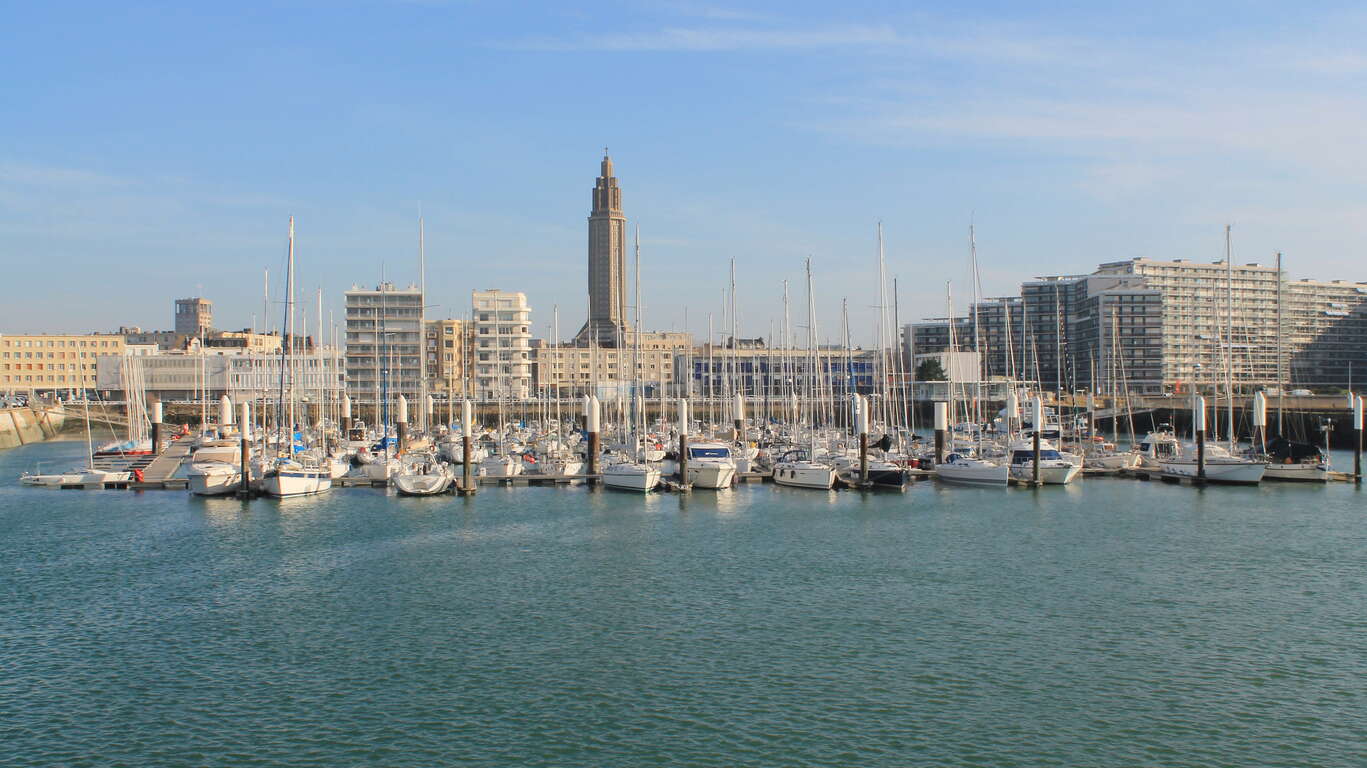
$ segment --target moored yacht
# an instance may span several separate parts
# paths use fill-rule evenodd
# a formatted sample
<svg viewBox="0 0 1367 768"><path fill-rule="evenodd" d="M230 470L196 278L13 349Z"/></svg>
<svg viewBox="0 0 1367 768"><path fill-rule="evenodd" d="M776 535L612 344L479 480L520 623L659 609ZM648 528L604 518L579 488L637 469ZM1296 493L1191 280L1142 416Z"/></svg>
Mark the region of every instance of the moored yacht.
<svg viewBox="0 0 1367 768"><path fill-rule="evenodd" d="M1081 471L1080 464L1066 458L1050 441L1041 439L1040 443L1039 460L1039 480L1045 484L1069 484ZM1011 478L1018 481L1032 482L1034 478L1034 451L1033 440L1021 440L1012 444L1010 452L1010 462L1009 473Z"/></svg>
<svg viewBox="0 0 1367 768"><path fill-rule="evenodd" d="M714 489L728 488L733 484L737 470L731 446L717 442L694 442L687 444L688 458L688 465L686 482L697 488Z"/></svg>
<svg viewBox="0 0 1367 768"><path fill-rule="evenodd" d="M1249 459L1233 456L1222 446L1209 442L1205 447L1205 482L1220 484L1258 484L1263 477L1267 466L1265 461ZM1172 458L1162 461L1162 477L1173 479L1194 479L1200 476L1197 457L1194 451L1191 455Z"/></svg>
<svg viewBox="0 0 1367 768"><path fill-rule="evenodd" d="M831 465L811 460L806 449L796 449L785 453L774 466L773 479L775 483L783 486L823 490L833 489L837 476L836 469Z"/></svg>
<svg viewBox="0 0 1367 768"><path fill-rule="evenodd" d="M297 458L279 457L273 462L265 467L259 483L261 492L272 497L281 498L317 494L332 488L332 480L329 468L322 466L316 457L301 454Z"/></svg>
<svg viewBox="0 0 1367 768"><path fill-rule="evenodd" d="M602 470L601 475L603 485L609 488L641 492L647 492L652 490L659 484L661 477L661 471L643 462L633 462L624 460L610 464Z"/></svg>
<svg viewBox="0 0 1367 768"><path fill-rule="evenodd" d="M934 470L937 478L947 482L962 484L992 486L1007 486L1010 475L1008 465L984 459L974 458L955 453L947 456L944 462L936 464Z"/></svg>

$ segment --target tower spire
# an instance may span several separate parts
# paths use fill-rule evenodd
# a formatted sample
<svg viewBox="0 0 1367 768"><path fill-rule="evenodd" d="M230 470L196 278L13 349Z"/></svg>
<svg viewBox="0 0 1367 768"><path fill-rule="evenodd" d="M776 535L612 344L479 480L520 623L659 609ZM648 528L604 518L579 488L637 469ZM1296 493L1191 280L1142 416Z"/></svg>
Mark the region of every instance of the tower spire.
<svg viewBox="0 0 1367 768"><path fill-rule="evenodd" d="M609 152L605 145L598 178L592 191L592 205L588 223L588 272L589 318L576 338L576 343L583 345L615 346L628 328L625 309L625 280L626 218L622 210L621 190L618 186Z"/></svg>

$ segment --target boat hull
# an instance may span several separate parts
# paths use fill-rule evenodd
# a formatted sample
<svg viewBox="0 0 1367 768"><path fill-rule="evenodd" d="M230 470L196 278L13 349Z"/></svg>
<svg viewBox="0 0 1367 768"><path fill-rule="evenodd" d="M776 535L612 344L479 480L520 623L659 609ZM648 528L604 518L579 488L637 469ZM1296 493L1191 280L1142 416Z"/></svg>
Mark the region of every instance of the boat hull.
<svg viewBox="0 0 1367 768"><path fill-rule="evenodd" d="M661 478L660 470L651 469L642 471L637 469L616 470L609 468L602 473L602 482L605 487L620 490L639 492L647 492L653 490L658 484Z"/></svg>
<svg viewBox="0 0 1367 768"><path fill-rule="evenodd" d="M263 478L261 484L261 491L266 495L277 498L284 498L316 494L329 490L333 480L327 472L320 470L306 470L304 471L287 471L270 474Z"/></svg>
<svg viewBox="0 0 1367 768"><path fill-rule="evenodd" d="M193 466L187 472L187 483L190 493L201 496L212 496L227 495L237 492L241 487L241 472L234 467L212 468L204 468Z"/></svg>
<svg viewBox="0 0 1367 768"><path fill-rule="evenodd" d="M688 483L696 488L711 489L718 489L729 488L733 484L736 473L736 468L728 465L698 465L690 464L688 468Z"/></svg>
<svg viewBox="0 0 1367 768"><path fill-rule="evenodd" d="M1324 464L1285 464L1269 463L1262 478L1269 481L1290 482L1324 483L1329 480L1330 468Z"/></svg>
<svg viewBox="0 0 1367 768"><path fill-rule="evenodd" d="M998 487L1007 485L1010 479L1009 468L1005 465L976 464L964 465L953 463L938 464L934 470L937 478L943 481L956 484Z"/></svg>
<svg viewBox="0 0 1367 768"><path fill-rule="evenodd" d="M822 490L829 490L833 488L837 475L835 468L819 465L794 465L781 463L775 466L773 474L773 480L776 484L788 487Z"/></svg>
<svg viewBox="0 0 1367 768"><path fill-rule="evenodd" d="M1067 484L1072 482L1081 471L1081 467L1068 462L1050 462L1046 465L1042 463L1040 469L1040 481L1044 484ZM1029 463L1021 464L1011 464L1010 471L1011 479L1023 482L1033 482L1033 464Z"/></svg>
<svg viewBox="0 0 1367 768"><path fill-rule="evenodd" d="M1262 481L1267 465L1260 463L1228 462L1211 461L1206 463L1205 472L1205 482L1216 484L1254 485ZM1197 478L1199 473L1196 460L1183 460L1174 462L1162 462L1162 476L1169 479L1182 480L1192 480Z"/></svg>

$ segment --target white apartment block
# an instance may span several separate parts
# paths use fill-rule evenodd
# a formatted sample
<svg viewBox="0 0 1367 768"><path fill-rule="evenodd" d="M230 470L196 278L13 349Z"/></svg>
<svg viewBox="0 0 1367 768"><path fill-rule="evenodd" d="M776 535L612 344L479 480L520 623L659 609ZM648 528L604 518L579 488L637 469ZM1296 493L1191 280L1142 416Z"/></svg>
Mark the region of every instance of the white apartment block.
<svg viewBox="0 0 1367 768"><path fill-rule="evenodd" d="M532 392L531 311L524 293L492 290L472 291L472 320L474 383L474 397L481 399L527 399Z"/></svg>

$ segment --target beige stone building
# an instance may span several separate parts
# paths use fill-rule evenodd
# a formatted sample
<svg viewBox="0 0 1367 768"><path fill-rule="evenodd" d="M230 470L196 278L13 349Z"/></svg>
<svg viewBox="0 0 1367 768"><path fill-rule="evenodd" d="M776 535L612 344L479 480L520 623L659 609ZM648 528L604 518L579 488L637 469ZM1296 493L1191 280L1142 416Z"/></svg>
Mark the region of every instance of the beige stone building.
<svg viewBox="0 0 1367 768"><path fill-rule="evenodd" d="M469 353L471 339L468 325L464 320L448 318L426 322L424 348L429 386L428 391L435 396L449 398L460 398L468 394L465 362Z"/></svg>
<svg viewBox="0 0 1367 768"><path fill-rule="evenodd" d="M565 396L578 396L592 392L602 393L619 389L624 385L638 378L647 392L676 393L677 363L692 346L692 336L685 332L645 332L640 334L639 359L635 350L636 332L627 330L623 349L592 346L542 346L534 350L534 364L535 385L538 391ZM638 375L633 377L631 367L634 358L638 365Z"/></svg>
<svg viewBox="0 0 1367 768"><path fill-rule="evenodd" d="M100 357L123 356L125 349L124 336L112 334L67 335L23 335L1 334L0 339L0 392L17 393L77 391L96 388L97 361Z"/></svg>

